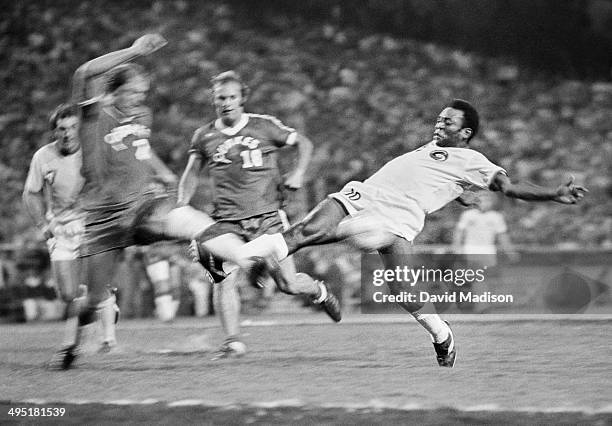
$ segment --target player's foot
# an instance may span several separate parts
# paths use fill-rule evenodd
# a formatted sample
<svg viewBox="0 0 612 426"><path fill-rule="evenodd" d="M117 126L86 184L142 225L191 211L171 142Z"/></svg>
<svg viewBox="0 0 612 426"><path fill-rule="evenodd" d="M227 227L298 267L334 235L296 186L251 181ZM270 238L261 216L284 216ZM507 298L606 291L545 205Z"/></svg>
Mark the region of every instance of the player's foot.
<svg viewBox="0 0 612 426"><path fill-rule="evenodd" d="M267 273L271 273L268 263L265 258L257 256L253 256L248 259L252 262L249 266L245 271L247 280L253 287L261 289L265 287L265 278Z"/></svg>
<svg viewBox="0 0 612 426"><path fill-rule="evenodd" d="M447 321L445 321L449 329L449 336L444 342L440 343L433 343L436 353L437 361L440 367L445 367L452 368L455 363L457 353L453 334Z"/></svg>
<svg viewBox="0 0 612 426"><path fill-rule="evenodd" d="M313 300L315 304L320 304L324 310L333 321L337 322L341 321L341 306L339 300L335 296L330 290L328 286L322 281L315 281L318 285L320 289L321 293L318 299Z"/></svg>
<svg viewBox="0 0 612 426"><path fill-rule="evenodd" d="M113 340L113 341L103 341L98 350L99 355L100 354L106 354L117 351L117 342Z"/></svg>
<svg viewBox="0 0 612 426"><path fill-rule="evenodd" d="M214 361L222 359L233 358L238 358L243 356L246 352L246 345L242 342L238 340L225 341L222 346L214 353L211 359Z"/></svg>
<svg viewBox="0 0 612 426"><path fill-rule="evenodd" d="M52 358L47 365L48 368L52 370L68 370L73 364L79 353L79 349L77 345L73 344L65 347L56 352Z"/></svg>

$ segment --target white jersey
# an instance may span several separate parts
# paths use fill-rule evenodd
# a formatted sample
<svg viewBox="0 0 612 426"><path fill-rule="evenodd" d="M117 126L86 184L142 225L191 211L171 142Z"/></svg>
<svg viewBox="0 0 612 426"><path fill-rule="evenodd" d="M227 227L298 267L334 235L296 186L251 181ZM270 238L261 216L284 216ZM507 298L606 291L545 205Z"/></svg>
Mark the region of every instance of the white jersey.
<svg viewBox="0 0 612 426"><path fill-rule="evenodd" d="M377 248L389 242L388 234L398 235L411 242L423 228L426 215L441 208L459 196L467 189L484 189L488 187L496 174L505 170L489 161L483 154L468 148L439 147L434 141L415 150L398 157L384 165L380 170L363 182L349 182L340 192L329 195L342 203L351 217L342 222L342 233L353 238L359 234L363 243L355 242L360 247L366 249Z"/></svg>
<svg viewBox="0 0 612 426"><path fill-rule="evenodd" d="M438 210L462 194L464 190L472 188L485 189L489 186L494 176L499 172L505 173L504 169L490 162L483 154L468 148L440 147L433 141L421 147L392 160L364 182L365 184L387 189L397 193L416 202L423 212L427 214Z"/></svg>
<svg viewBox="0 0 612 426"><path fill-rule="evenodd" d="M467 254L496 254L496 240L498 235L507 232L507 226L502 214L496 211L489 211L483 212L477 209L471 209L463 212L457 224L457 230L463 232L464 238L462 248L463 252Z"/></svg>
<svg viewBox="0 0 612 426"><path fill-rule="evenodd" d="M64 156L59 153L55 141L42 147L33 155L25 185L25 190L35 193L43 191L45 184L49 185L51 192L51 210L56 218L69 220L78 215L75 209L75 203L84 183L84 179L81 174L82 158L81 150L69 155Z"/></svg>

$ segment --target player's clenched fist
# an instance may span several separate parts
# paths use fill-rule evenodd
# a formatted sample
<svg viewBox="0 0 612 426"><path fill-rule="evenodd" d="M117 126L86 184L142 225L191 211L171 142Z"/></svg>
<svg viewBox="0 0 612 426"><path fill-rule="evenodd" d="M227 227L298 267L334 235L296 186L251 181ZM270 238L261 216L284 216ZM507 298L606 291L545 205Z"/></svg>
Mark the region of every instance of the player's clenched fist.
<svg viewBox="0 0 612 426"><path fill-rule="evenodd" d="M167 41L164 37L159 34L147 34L137 39L133 44L132 48L137 50L139 54L143 55L147 55L152 53L166 45Z"/></svg>

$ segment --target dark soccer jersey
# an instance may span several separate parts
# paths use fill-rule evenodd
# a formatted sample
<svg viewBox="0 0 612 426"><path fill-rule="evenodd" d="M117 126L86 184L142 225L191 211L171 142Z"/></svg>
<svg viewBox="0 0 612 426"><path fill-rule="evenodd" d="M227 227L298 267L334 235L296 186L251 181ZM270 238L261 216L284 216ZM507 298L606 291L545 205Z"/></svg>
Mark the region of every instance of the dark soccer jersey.
<svg viewBox="0 0 612 426"><path fill-rule="evenodd" d="M224 127L219 120L208 124L195 131L189 152L199 154L208 165L214 188L214 204L215 210L213 216L217 219L242 219L278 210L281 203L280 189L282 184L277 159L277 149L287 144L294 144L296 135L295 130L282 124L279 120L271 116L254 114L243 114L238 123L232 128Z"/></svg>
<svg viewBox="0 0 612 426"><path fill-rule="evenodd" d="M145 160L151 159L151 151L149 143L151 117L150 110L143 108L141 113L127 118L114 107L95 102L83 107L83 111L80 135L83 153L83 166L82 173L85 179L85 184L82 195L85 208L123 206L136 202L142 194L148 190L153 176L152 168Z"/></svg>

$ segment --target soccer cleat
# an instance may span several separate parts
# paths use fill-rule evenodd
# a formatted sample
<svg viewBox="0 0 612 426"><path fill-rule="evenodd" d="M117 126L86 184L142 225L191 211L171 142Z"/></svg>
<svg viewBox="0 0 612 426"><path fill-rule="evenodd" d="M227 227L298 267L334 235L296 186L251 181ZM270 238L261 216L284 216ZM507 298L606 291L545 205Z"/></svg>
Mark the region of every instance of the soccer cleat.
<svg viewBox="0 0 612 426"><path fill-rule="evenodd" d="M77 345L73 344L65 347L56 352L52 358L47 365L48 368L52 370L68 370L72 365L77 357L79 353L79 349Z"/></svg>
<svg viewBox="0 0 612 426"><path fill-rule="evenodd" d="M237 358L244 356L246 352L246 345L242 342L238 340L225 341L222 346L215 352L211 360L214 361L222 359Z"/></svg>
<svg viewBox="0 0 612 426"><path fill-rule="evenodd" d="M440 367L445 367L452 368L455 363L457 353L453 334L448 322L444 321L449 327L449 336L444 342L440 343L433 343L436 353L437 361Z"/></svg>
<svg viewBox="0 0 612 426"><path fill-rule="evenodd" d="M250 265L245 271L247 280L252 286L256 288L261 289L265 287L265 279L268 272L272 273L271 272L267 261L262 257L257 256L253 256L248 259L252 261Z"/></svg>
<svg viewBox="0 0 612 426"><path fill-rule="evenodd" d="M340 322L342 317L341 312L341 306L339 301L336 297L330 290L327 285L322 281L314 281L318 284L321 291L321 295L316 299L312 301L316 304L320 304L324 310L332 320L336 322Z"/></svg>

